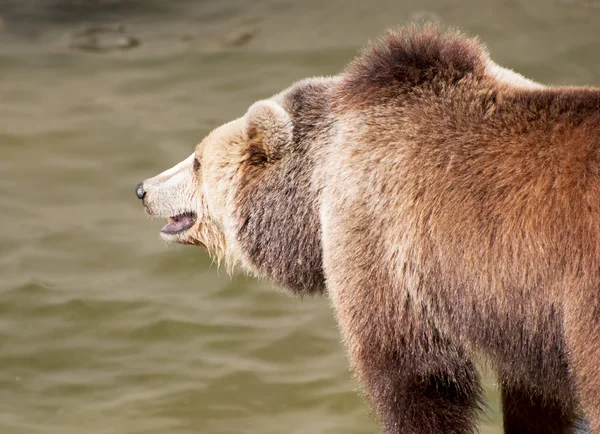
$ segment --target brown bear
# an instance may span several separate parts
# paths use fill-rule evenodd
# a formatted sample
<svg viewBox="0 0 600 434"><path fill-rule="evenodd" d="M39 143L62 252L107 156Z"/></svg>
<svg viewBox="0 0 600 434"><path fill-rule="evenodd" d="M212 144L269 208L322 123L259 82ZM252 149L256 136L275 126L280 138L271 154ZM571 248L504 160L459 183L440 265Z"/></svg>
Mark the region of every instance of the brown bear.
<svg viewBox="0 0 600 434"><path fill-rule="evenodd" d="M587 418L590 433L600 434L600 90L586 87L545 87L493 63L479 41L432 26L394 30L368 48L338 76L303 80L271 98L252 105L244 116L212 131L197 147L192 155L177 166L138 185L136 192L150 215L168 218L161 235L171 242L203 246L221 260L267 278L301 295L324 293L331 299L353 368L387 433L473 433L481 403L480 379L473 362L474 355L484 355L498 372L503 405L504 431L508 433L571 433L578 418Z"/></svg>

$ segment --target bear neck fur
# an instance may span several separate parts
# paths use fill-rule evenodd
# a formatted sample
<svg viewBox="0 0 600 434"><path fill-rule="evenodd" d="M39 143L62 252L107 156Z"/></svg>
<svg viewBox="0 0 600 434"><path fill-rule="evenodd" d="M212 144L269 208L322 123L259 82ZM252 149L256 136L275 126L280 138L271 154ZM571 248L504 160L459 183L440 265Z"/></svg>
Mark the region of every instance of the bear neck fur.
<svg viewBox="0 0 600 434"><path fill-rule="evenodd" d="M315 180L315 158L318 154L318 148L329 141L333 124L330 115L330 96L337 78L314 78L299 82L273 99L289 113L293 121L293 142L284 155L275 163L256 168L246 168L241 175L235 207L236 240L253 272L291 290L299 296L325 292L325 281L322 264L322 251L318 199L319 188Z"/></svg>

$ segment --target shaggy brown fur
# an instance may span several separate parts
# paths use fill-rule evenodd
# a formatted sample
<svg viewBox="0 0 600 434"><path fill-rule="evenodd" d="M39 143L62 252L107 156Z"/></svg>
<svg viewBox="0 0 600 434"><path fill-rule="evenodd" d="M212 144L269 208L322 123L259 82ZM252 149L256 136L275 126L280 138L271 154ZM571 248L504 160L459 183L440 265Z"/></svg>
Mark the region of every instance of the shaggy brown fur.
<svg viewBox="0 0 600 434"><path fill-rule="evenodd" d="M576 388L594 433L600 432L599 310L600 273L600 92L594 89L569 89L525 90L497 83L485 74L485 55L474 41L429 31L393 34L350 66L336 96L335 110L343 130L334 158L343 163L335 170L346 175L322 192L325 197L344 197L348 188L356 190L351 198L332 202L327 211L329 226L322 228L334 242L325 242L325 271L338 315L358 375L365 384L389 432L468 432L474 429L473 418L479 391L474 371L465 354L477 349L488 355L501 374L506 433L568 433L576 412Z"/></svg>
<svg viewBox="0 0 600 434"><path fill-rule="evenodd" d="M591 433L600 434L600 91L592 88L546 88L495 66L477 40L431 28L396 30L368 49L338 77L303 81L249 111L243 123L229 125L209 136L196 150L204 171L203 202L214 224L205 233L223 232L221 245L250 270L302 294L328 291L355 371L388 434L474 433L482 395L479 377L471 360L474 353L484 353L499 373L506 433L569 433L579 416L588 419ZM191 229L188 236L178 235L178 241L213 244Z"/></svg>

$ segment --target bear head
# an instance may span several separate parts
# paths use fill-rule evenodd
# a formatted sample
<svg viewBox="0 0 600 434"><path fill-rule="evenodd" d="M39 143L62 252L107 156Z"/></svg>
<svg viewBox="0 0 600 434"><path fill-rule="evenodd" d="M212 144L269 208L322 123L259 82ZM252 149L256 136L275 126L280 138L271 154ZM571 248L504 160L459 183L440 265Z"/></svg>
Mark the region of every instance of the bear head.
<svg viewBox="0 0 600 434"><path fill-rule="evenodd" d="M230 268L239 265L253 274L284 286L301 295L324 291L320 228L318 220L318 189L313 171L313 162L317 153L314 149L331 130L327 117L327 93L333 79L308 79L271 98L254 103L242 117L216 128L197 146L193 154L172 168L139 184L136 193L150 216L167 219L160 236L169 242L205 247L210 254Z"/></svg>

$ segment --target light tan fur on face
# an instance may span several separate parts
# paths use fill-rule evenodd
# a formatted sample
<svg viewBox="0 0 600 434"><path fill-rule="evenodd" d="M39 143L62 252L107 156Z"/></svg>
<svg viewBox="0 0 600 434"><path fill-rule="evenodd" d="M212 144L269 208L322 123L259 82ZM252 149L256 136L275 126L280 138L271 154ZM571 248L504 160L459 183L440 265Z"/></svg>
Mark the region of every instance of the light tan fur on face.
<svg viewBox="0 0 600 434"><path fill-rule="evenodd" d="M166 218L189 211L196 213L197 220L193 227L180 234L172 235L161 233L161 238L174 243L204 246L217 261L224 264L230 272L238 265L251 272L253 268L237 246L235 224L235 194L240 176L240 167L251 163L252 155L247 152L253 141L260 139L263 144L275 143L288 135L291 140L292 130L291 120L283 108L275 101L265 100L253 104L244 116L221 126L212 131L196 148L195 153L172 168L143 182L146 193L145 205L147 212L152 216ZM194 158L200 162L200 167L197 173L193 172ZM279 123L285 126L281 131L274 127ZM270 153L268 158L277 158L276 154ZM273 151L278 151L274 146Z"/></svg>
<svg viewBox="0 0 600 434"><path fill-rule="evenodd" d="M214 255L230 270L238 264L245 265L245 261L237 248L231 215L232 204L234 200L236 177L244 141L243 130L244 118L240 118L221 126L213 131L197 146L196 153L201 161L201 180L205 208L212 221L212 232L205 234L210 240L215 247Z"/></svg>
<svg viewBox="0 0 600 434"><path fill-rule="evenodd" d="M219 263L223 260L232 268L238 261L235 251L235 239L225 235L233 232L226 230L227 222L226 215L227 205L232 199L231 182L235 173L235 163L240 150L235 145L234 137L239 136L238 145L241 140L242 118L214 129L196 148L195 153L173 167L152 178L143 181L146 196L144 202L148 214L154 217L168 218L187 212L194 212L197 217L195 224L183 233L173 235L161 233L161 237L169 242L183 244L204 246ZM200 164L199 170L194 173L194 162L196 158Z"/></svg>
<svg viewBox="0 0 600 434"><path fill-rule="evenodd" d="M171 168L150 179L145 180L143 183L146 196L144 203L149 214L158 217L167 218L190 211L194 211L200 203L192 169L195 155L193 154L187 158Z"/></svg>

